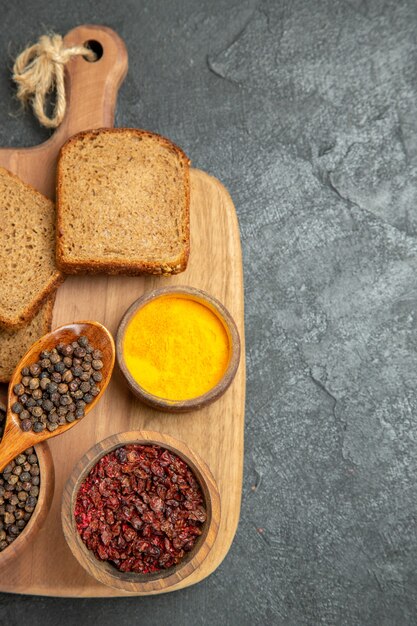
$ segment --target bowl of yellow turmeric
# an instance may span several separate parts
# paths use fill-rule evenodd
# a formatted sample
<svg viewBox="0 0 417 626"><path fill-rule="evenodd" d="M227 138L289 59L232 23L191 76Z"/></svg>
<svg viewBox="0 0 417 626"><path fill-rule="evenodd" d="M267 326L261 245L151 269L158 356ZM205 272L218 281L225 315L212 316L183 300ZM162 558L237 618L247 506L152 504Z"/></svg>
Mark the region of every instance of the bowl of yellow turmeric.
<svg viewBox="0 0 417 626"><path fill-rule="evenodd" d="M167 287L146 293L131 305L123 316L117 332L116 347L118 364L132 392L145 403L157 409L175 413L191 411L204 407L218 399L228 389L234 378L240 361L240 340L236 324L227 309L216 299L204 291L189 287Z"/></svg>

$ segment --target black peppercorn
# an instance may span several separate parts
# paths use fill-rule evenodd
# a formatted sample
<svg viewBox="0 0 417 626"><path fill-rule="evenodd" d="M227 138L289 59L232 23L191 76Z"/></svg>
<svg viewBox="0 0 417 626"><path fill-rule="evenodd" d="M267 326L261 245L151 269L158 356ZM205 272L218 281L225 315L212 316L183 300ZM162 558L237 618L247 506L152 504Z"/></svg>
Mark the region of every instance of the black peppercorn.
<svg viewBox="0 0 417 626"><path fill-rule="evenodd" d="M20 402L17 402L13 403L11 408L12 412L18 414L22 412L23 411L23 407L21 403Z"/></svg>
<svg viewBox="0 0 417 626"><path fill-rule="evenodd" d="M51 394L50 398L53 403L55 406L59 406L60 402L60 394L56 391L55 393Z"/></svg>
<svg viewBox="0 0 417 626"><path fill-rule="evenodd" d="M89 341L87 337L82 335L77 339L79 346L85 348L89 345Z"/></svg>
<svg viewBox="0 0 417 626"><path fill-rule="evenodd" d="M58 386L55 382L51 382L47 385L46 390L47 390L49 394L53 394L53 393L57 392Z"/></svg>
<svg viewBox="0 0 417 626"><path fill-rule="evenodd" d="M41 371L41 366L37 363L33 363L29 368L30 374L34 377L39 375Z"/></svg>
<svg viewBox="0 0 417 626"><path fill-rule="evenodd" d="M25 393L25 389L23 385L24 384L18 383L13 388L14 393L18 396L20 396L24 394Z"/></svg>
<svg viewBox="0 0 417 626"><path fill-rule="evenodd" d="M31 378L29 382L29 389L33 390L38 388L40 384L40 382L38 378Z"/></svg>
<svg viewBox="0 0 417 626"><path fill-rule="evenodd" d="M50 351L43 351L38 362L32 364L27 368L22 368L22 380L14 386L14 391L20 401L12 405L17 409L22 429L26 431L42 432L45 428L52 432L60 425L81 418L85 413L86 405L101 393L98 384L102 379L102 374L99 370L103 367L101 351L95 349L90 345L87 337L82 337L70 344L61 343ZM13 484L17 475L15 471L10 477ZM0 496L0 508L3 501L7 500L7 496Z"/></svg>
<svg viewBox="0 0 417 626"><path fill-rule="evenodd" d="M70 383L73 379L73 375L69 368L68 370L65 371L62 376L62 382L66 383Z"/></svg>
<svg viewBox="0 0 417 626"><path fill-rule="evenodd" d="M61 353L64 357L68 357L72 355L73 351L73 347L70 345L68 344L62 347Z"/></svg>
<svg viewBox="0 0 417 626"><path fill-rule="evenodd" d="M82 375L83 373L83 369L78 365L75 366L74 365L71 371L73 375L73 376L78 377Z"/></svg>
<svg viewBox="0 0 417 626"><path fill-rule="evenodd" d="M52 401L48 399L44 400L43 399L42 407L45 411L50 412L54 407L54 405Z"/></svg>
<svg viewBox="0 0 417 626"><path fill-rule="evenodd" d="M51 354L50 360L52 365L54 365L54 366L60 362L61 360L61 358L58 353L54 352L56 353Z"/></svg>
<svg viewBox="0 0 417 626"><path fill-rule="evenodd" d="M26 419L22 421L20 425L22 430L25 432L29 432L32 428L32 423L30 419Z"/></svg>

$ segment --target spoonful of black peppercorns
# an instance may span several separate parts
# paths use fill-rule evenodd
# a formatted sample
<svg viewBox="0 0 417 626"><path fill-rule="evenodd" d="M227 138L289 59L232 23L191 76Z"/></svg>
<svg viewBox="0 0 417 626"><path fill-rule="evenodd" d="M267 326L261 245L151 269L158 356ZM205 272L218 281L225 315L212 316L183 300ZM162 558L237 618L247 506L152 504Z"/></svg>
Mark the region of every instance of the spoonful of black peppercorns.
<svg viewBox="0 0 417 626"><path fill-rule="evenodd" d="M9 384L7 417L4 434L0 446L0 471L21 452L41 441L60 434L72 427L93 408L104 392L110 380L115 360L115 349L113 337L107 329L97 322L79 322L58 328L40 339L30 348L17 367Z"/></svg>

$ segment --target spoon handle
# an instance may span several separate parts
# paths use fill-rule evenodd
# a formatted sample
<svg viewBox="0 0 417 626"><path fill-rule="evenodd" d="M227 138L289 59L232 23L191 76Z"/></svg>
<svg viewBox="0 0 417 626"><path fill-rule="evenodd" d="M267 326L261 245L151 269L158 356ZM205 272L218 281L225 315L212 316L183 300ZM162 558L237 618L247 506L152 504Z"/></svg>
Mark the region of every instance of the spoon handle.
<svg viewBox="0 0 417 626"><path fill-rule="evenodd" d="M3 472L4 468L17 456L31 446L35 445L33 434L22 432L20 428L14 425L9 415L7 418L8 423L1 442L0 445L0 473ZM42 437L38 438L42 441ZM37 440L36 443L40 443Z"/></svg>

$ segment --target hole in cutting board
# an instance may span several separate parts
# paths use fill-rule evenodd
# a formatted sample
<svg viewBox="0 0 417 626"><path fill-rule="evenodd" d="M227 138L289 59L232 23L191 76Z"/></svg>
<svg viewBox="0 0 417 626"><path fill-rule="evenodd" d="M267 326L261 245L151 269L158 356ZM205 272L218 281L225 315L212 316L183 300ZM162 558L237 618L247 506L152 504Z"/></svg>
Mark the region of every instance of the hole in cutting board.
<svg viewBox="0 0 417 626"><path fill-rule="evenodd" d="M90 49L95 53L96 57L93 61L91 61L85 57L83 57L86 61L91 62L97 62L103 55L103 47L99 41L95 40L89 40L84 43L84 46Z"/></svg>

